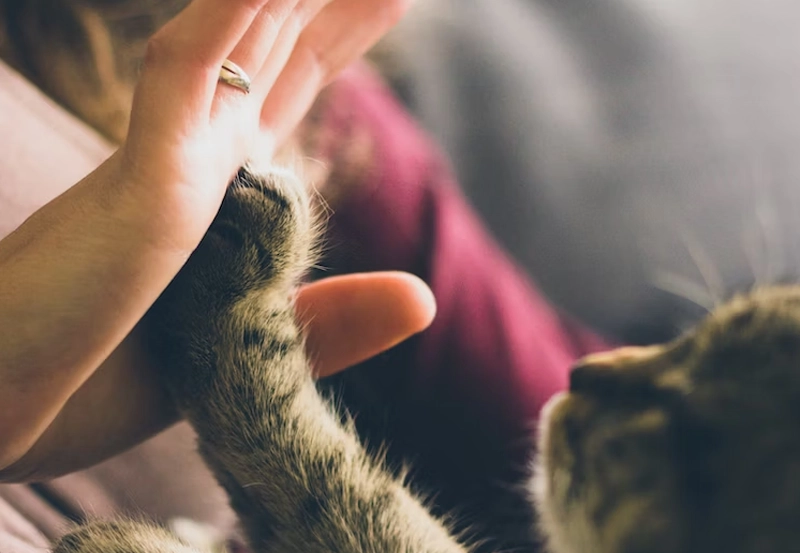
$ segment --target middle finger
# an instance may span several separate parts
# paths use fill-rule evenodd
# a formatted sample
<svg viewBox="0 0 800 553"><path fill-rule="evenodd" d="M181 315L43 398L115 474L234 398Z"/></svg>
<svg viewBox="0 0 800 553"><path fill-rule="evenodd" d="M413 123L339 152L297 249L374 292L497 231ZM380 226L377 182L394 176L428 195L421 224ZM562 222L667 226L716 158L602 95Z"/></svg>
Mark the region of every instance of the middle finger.
<svg viewBox="0 0 800 553"><path fill-rule="evenodd" d="M272 47L268 49L261 47L263 54L262 63L253 80L253 85L258 101L263 102L267 95L292 56L299 38L307 27L316 17L332 0L300 0L294 11L290 14L286 22L280 29Z"/></svg>

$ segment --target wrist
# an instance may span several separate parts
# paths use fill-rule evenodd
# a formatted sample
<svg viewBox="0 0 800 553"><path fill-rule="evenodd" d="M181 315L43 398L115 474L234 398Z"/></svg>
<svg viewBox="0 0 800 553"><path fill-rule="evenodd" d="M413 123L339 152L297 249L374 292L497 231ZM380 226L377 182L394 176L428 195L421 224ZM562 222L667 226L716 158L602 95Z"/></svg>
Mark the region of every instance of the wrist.
<svg viewBox="0 0 800 553"><path fill-rule="evenodd" d="M188 247L169 248L157 237L161 229L151 229L150 214L137 205L134 197L119 192L130 183L122 183L112 167L104 165L86 179L39 210L0 244L0 328L14 329L0 334L0 405L4 406L0 413L0 466L12 462L29 448L51 424L66 403L125 338L181 267L190 252Z"/></svg>

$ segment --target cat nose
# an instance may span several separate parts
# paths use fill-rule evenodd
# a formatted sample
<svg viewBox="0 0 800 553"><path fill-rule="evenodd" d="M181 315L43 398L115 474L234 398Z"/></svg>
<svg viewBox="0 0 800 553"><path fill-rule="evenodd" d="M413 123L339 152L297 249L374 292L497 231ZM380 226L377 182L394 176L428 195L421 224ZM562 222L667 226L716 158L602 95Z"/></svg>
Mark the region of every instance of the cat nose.
<svg viewBox="0 0 800 553"><path fill-rule="evenodd" d="M660 346L649 346L645 347L625 347L606 352L589 355L579 361L570 372L569 381L569 388L571 392L608 392L615 388L620 379L620 370L634 363L643 361L652 357L660 351Z"/></svg>
<svg viewBox="0 0 800 553"><path fill-rule="evenodd" d="M661 350L661 346L628 346L614 349L606 352L602 352L588 355L579 361L579 365L605 366L610 368L624 363L642 360L652 356Z"/></svg>

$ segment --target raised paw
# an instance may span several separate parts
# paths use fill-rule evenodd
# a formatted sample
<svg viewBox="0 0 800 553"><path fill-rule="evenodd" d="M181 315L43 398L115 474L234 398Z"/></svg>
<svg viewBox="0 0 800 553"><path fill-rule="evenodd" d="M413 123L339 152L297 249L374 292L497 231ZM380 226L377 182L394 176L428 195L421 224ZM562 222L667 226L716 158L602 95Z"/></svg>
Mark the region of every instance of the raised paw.
<svg viewBox="0 0 800 553"><path fill-rule="evenodd" d="M268 310L286 310L297 279L310 263L314 236L307 192L299 179L288 171L274 171L260 176L242 168L230 186L218 214L204 238L185 266L148 313L146 323L151 349L166 370L166 383L179 396L192 395L196 401L203 392L204 381L215 375L202 373L216 371L217 344L230 336L232 327L242 318L242 311L254 306Z"/></svg>

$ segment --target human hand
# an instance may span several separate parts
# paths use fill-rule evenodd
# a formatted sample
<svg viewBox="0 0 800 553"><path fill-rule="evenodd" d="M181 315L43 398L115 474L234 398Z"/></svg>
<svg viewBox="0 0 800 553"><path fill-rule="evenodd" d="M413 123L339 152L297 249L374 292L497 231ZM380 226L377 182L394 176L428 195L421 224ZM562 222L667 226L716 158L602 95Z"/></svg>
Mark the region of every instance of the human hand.
<svg viewBox="0 0 800 553"><path fill-rule="evenodd" d="M286 138L303 116L322 87L381 36L401 16L409 0L194 0L183 12L155 35L148 45L141 80L135 94L129 134L118 154L118 170L125 175L133 209L157 210L164 218L144 229L154 240L183 252L194 249L216 213L227 184L246 159L268 160L277 144ZM241 66L252 79L251 94L217 82L220 69L226 58Z"/></svg>
<svg viewBox="0 0 800 553"><path fill-rule="evenodd" d="M135 339L126 337L187 259L215 215L228 182L241 163L266 143L266 153L292 130L319 90L340 68L362 53L403 11L402 0L196 0L161 31L151 47L136 94L129 135L119 151L84 180L42 208L0 244L0 469L0 478L39 477L82 467L158 431L173 415L165 398L155 397L158 391ZM342 330L322 315L318 311L319 333L309 344L321 344L320 360L327 359L325 347L338 346L320 369L325 373L358 352L373 351L415 330L397 328L395 338L368 336L362 343L320 338L326 333ZM255 79L251 95L216 82L220 66L229 56ZM419 296L398 294L395 305L419 305ZM137 419L149 400L154 415ZM335 282L312 290L310 298ZM383 292L400 289L390 284Z"/></svg>

